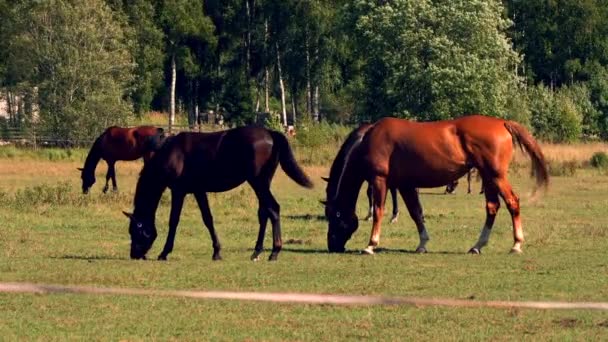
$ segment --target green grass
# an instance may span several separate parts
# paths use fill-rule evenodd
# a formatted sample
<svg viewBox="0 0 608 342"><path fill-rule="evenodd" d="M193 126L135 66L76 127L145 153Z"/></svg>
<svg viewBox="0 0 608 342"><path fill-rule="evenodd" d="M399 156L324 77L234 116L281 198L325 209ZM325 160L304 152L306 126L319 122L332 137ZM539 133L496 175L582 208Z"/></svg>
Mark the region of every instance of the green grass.
<svg viewBox="0 0 608 342"><path fill-rule="evenodd" d="M401 216L397 224L384 223L381 241L382 250L373 257L350 253L339 255L326 253L326 222L318 217L324 213L318 201L324 197L324 185L318 176L328 174L325 167L306 168L313 178L319 180L313 191L300 188L279 172L272 187L282 209L283 240L298 242L285 245L277 263L248 261L257 235L257 200L247 185L226 193L210 195L210 203L222 245L224 261L211 262L211 243L193 198L187 198L174 249L167 262L129 260L128 222L120 211L131 209L134 185L141 163L118 163L119 194L100 194L106 166L98 168L98 182L87 199L80 195L78 173L72 170L83 161L22 158L0 158L0 281L12 281L139 288L253 291L276 291L403 296L423 296L483 300L607 301L608 247L608 217L604 214L608 203L608 178L597 170L578 169L573 177L552 177L550 191L535 202L530 199L531 183L524 168L511 178L522 199L522 212L526 241L523 255L508 255L512 242L510 218L504 205L499 213L490 244L479 257L465 254L477 238L484 219L484 196L465 194L463 183L454 196L441 195L442 189L422 190L421 197L431 238L428 255L411 254L418 241L416 230L400 200ZM523 338L569 340L606 339L608 335L608 313L593 311L551 311L395 306L343 307L328 305L303 305L144 297L75 295L28 295L0 294L0 335L5 340L59 339L144 340L348 340L367 338L378 340L518 340ZM162 248L167 228L169 206L167 193L156 218L160 236L148 256L154 260ZM359 230L347 246L351 252L365 248L372 224L361 222ZM364 216L366 201L360 199L358 213ZM271 244L269 228L266 241L267 248Z"/></svg>

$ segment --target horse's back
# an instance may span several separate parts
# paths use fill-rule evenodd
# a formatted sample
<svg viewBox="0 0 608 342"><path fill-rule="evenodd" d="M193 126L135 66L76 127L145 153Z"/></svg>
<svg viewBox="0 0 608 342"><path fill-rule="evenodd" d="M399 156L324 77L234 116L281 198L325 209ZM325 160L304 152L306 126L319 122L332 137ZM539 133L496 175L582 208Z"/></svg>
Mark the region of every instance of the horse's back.
<svg viewBox="0 0 608 342"><path fill-rule="evenodd" d="M492 163L496 155L500 155L500 162L506 156L509 160L512 147L511 137L504 124L505 120L479 115L472 115L456 119L431 122L418 122L394 118L385 118L378 121L366 135L362 151L364 161L369 164L374 173L386 176L391 183L410 183L419 187L432 187L444 185L463 176L473 166Z"/></svg>
<svg viewBox="0 0 608 342"><path fill-rule="evenodd" d="M254 127L242 127L224 131L207 133L195 132L183 132L172 138L163 148L165 167L173 171L178 183L191 191L195 189L202 189L208 192L222 192L233 188L254 177L267 162L271 161L273 142L270 132L264 128Z"/></svg>

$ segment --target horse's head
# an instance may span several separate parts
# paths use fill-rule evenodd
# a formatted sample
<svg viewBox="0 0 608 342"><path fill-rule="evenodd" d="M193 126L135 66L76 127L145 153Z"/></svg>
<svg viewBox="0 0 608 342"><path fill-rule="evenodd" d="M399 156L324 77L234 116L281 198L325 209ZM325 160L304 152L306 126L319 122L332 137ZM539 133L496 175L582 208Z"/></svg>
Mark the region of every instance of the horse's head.
<svg viewBox="0 0 608 342"><path fill-rule="evenodd" d="M325 214L328 221L328 228L327 239L329 252L337 252L341 253L345 251L345 247L346 243L358 228L358 219L354 211L342 210L330 202L325 202Z"/></svg>
<svg viewBox="0 0 608 342"><path fill-rule="evenodd" d="M123 212L130 220L129 229L129 233L131 237L131 242L130 257L133 259L145 259L145 256L153 244L157 236L156 228L153 222L145 222L138 219L131 213Z"/></svg>
<svg viewBox="0 0 608 342"><path fill-rule="evenodd" d="M82 188L83 194L88 194L88 193L90 189L96 181L95 174L94 172L86 171L88 170L82 168L78 168L78 169L81 173L82 184Z"/></svg>

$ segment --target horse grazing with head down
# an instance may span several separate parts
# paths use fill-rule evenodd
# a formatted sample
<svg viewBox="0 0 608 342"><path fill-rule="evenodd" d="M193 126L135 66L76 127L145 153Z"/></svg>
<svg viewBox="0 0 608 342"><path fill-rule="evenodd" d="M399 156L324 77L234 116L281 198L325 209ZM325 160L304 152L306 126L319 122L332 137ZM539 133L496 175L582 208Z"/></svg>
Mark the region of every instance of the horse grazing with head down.
<svg viewBox="0 0 608 342"><path fill-rule="evenodd" d="M329 221L327 239L329 252L344 252L346 243L358 227L355 206L361 185L365 180L372 184L374 203L374 213L371 237L365 252L371 254L379 242L386 193L388 188L397 188L402 196L419 232L420 242L416 252L426 252L426 244L429 240L417 189L443 186L463 176L473 167L477 169L482 179L486 201L486 219L478 241L468 252L478 254L488 242L495 217L500 206L499 196L503 198L512 218L514 245L510 251L520 253L524 238L520 214L519 200L506 177L515 142L531 156L537 186L547 186L549 177L543 153L531 134L521 125L513 121L478 115L471 115L452 120L432 122L417 122L393 118L382 118L363 136L352 144L351 149L336 159L342 158L342 168L336 177L329 178L325 211Z"/></svg>
<svg viewBox="0 0 608 342"><path fill-rule="evenodd" d="M251 260L257 260L262 251L267 221L272 222L273 246L269 260L276 260L282 247L280 220L280 207L271 192L270 188L272 179L279 163L288 176L298 184L311 189L313 184L297 163L286 137L281 133L258 127L243 127L225 131L210 133L181 133L168 139L143 168L137 183L134 201L134 210L132 214L124 212L130 219L129 231L131 236L131 246L130 257L136 259L145 258L157 235L155 224L155 215L162 194L167 187L171 189L171 207L167 240L158 259L164 261L173 249L175 236L185 196L190 193L194 194L202 215L203 221L211 236L213 251L212 260L220 260L220 243L215 230L206 192L222 192L230 190L247 181L253 189L259 202L258 216L259 224L259 233Z"/></svg>
<svg viewBox="0 0 608 342"><path fill-rule="evenodd" d="M357 144L373 125L369 123L362 123L358 127L351 131L343 143L339 150L338 155L334 160L330 168L330 177L322 177L323 180L327 182L333 177L334 178L339 177L341 172L344 170L344 162L346 159L347 154L351 153L353 144ZM396 223L399 215L398 200L395 188L391 188L390 192L392 196L393 211L390 223ZM370 220L373 215L373 209L372 187L370 183L368 185L366 193L368 200L368 213L364 220ZM329 192L329 184L327 188ZM326 204L323 200L322 204Z"/></svg>
<svg viewBox="0 0 608 342"><path fill-rule="evenodd" d="M83 194L87 194L92 186L96 181L95 174L95 170L100 160L104 159L108 166L106 177L106 183L102 191L106 193L109 187L108 183L110 179L112 180L113 190L116 191L117 187L115 171L115 165L116 161L129 161L136 160L143 157L145 162L149 160L154 151L159 147L164 138L163 129L151 126L144 126L129 128L125 128L114 126L108 128L96 139L87 156L83 168L77 168L81 171L82 187Z"/></svg>

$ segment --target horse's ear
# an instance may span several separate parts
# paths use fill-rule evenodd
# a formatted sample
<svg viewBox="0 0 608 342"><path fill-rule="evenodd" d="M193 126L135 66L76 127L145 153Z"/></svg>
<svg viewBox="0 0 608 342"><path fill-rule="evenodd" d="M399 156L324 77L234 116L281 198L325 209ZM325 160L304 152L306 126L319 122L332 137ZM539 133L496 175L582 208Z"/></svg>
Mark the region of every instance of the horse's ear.
<svg viewBox="0 0 608 342"><path fill-rule="evenodd" d="M327 204L327 201L323 200L319 200L320 203L324 206L328 205Z"/></svg>
<svg viewBox="0 0 608 342"><path fill-rule="evenodd" d="M324 181L329 182L329 177L322 177L324 176L321 177Z"/></svg>
<svg viewBox="0 0 608 342"><path fill-rule="evenodd" d="M79 167L78 166L77 170L82 172L84 169Z"/></svg>
<svg viewBox="0 0 608 342"><path fill-rule="evenodd" d="M131 213L127 213L129 212L122 211L122 212L127 218L131 219L133 218L133 214Z"/></svg>

